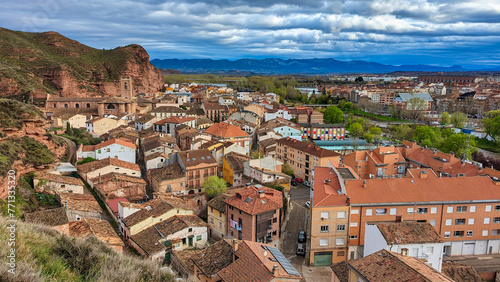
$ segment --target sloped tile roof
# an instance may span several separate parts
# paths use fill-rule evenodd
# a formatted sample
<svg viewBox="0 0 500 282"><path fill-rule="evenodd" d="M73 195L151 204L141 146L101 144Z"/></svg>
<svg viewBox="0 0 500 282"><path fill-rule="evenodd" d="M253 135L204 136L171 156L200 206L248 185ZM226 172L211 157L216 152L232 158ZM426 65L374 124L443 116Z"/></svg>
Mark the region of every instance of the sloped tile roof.
<svg viewBox="0 0 500 282"><path fill-rule="evenodd" d="M105 141L96 145L95 146L95 150L96 150L109 146L109 145L116 144L128 147L134 149L136 149L136 145L135 144L130 142L128 139L118 138L112 138L112 139Z"/></svg>
<svg viewBox="0 0 500 282"><path fill-rule="evenodd" d="M125 168L133 170L140 172L140 169L138 164L136 164L124 161L114 158L105 158L107 159L98 160L87 163L81 165L77 165L77 169L82 172L85 173L106 167L111 165Z"/></svg>
<svg viewBox="0 0 500 282"><path fill-rule="evenodd" d="M69 225L70 235L76 237L80 237L84 238L90 236L94 236L98 239L106 243L111 245L115 245L124 246L124 243L112 227L108 221L88 218L85 218L79 221L70 222Z"/></svg>
<svg viewBox="0 0 500 282"><path fill-rule="evenodd" d="M331 157L340 156L340 154L333 151L321 148L313 143L311 142L303 142L292 138L287 137L277 140L277 143L302 151L307 153L313 155L320 157Z"/></svg>
<svg viewBox="0 0 500 282"><path fill-rule="evenodd" d="M139 177L132 176L120 173L113 172L102 175L99 180L99 177L94 178L91 180L93 183L100 184L97 182L104 183L110 181L116 182L121 181L122 181L141 184L146 184L145 180Z"/></svg>
<svg viewBox="0 0 500 282"><path fill-rule="evenodd" d="M416 244L435 243L439 243L443 242L439 235L436 231L429 223L407 222L401 222L397 223L393 222L383 222L379 223L375 223L384 238L389 245L400 244Z"/></svg>
<svg viewBox="0 0 500 282"><path fill-rule="evenodd" d="M169 204L161 199L156 198L142 204L143 207L138 211L124 218L123 218L122 222L129 227L131 227L138 223L139 223L152 216L157 217L161 216L169 211L174 208L174 207Z"/></svg>
<svg viewBox="0 0 500 282"><path fill-rule="evenodd" d="M196 150L184 151L178 152L179 156L186 168L186 169L192 167L196 166L203 163L204 164L208 164L217 165L217 163L210 151L206 149L202 149L200 150Z"/></svg>
<svg viewBox="0 0 500 282"><path fill-rule="evenodd" d="M68 210L74 210L90 212L97 212L102 214L103 211L99 204L92 195L86 194L61 193L60 193L59 195L60 199L60 202L63 207L67 204Z"/></svg>
<svg viewBox="0 0 500 282"><path fill-rule="evenodd" d="M243 137L250 136L246 132L235 126L225 122L221 122L223 123L215 123L211 126L206 129L205 132L206 133L223 138L239 137Z"/></svg>
<svg viewBox="0 0 500 282"><path fill-rule="evenodd" d="M226 208L226 205L225 200L230 196L226 194L222 194L208 201L207 205L210 207L212 207L217 210L223 212L225 212Z"/></svg>
<svg viewBox="0 0 500 282"><path fill-rule="evenodd" d="M381 281L390 282L413 281L444 281L448 282L452 280L437 271L423 262L415 258L408 256L403 256L399 254L385 250L380 251L360 259L348 261L349 267L356 270L362 277L368 281Z"/></svg>
<svg viewBox="0 0 500 282"><path fill-rule="evenodd" d="M66 212L64 207L60 207L53 209L43 210L30 213L25 213L24 216L26 222L45 225L50 226L56 226L63 225L69 223Z"/></svg>
<svg viewBox="0 0 500 282"><path fill-rule="evenodd" d="M265 212L282 208L283 206L282 192L268 187L262 186L263 187L248 186L233 195L225 200L225 203L235 207L249 214L253 215ZM262 199L259 197L259 189L264 191Z"/></svg>
<svg viewBox="0 0 500 282"><path fill-rule="evenodd" d="M233 246L231 240L224 239L217 242L201 252L197 256L192 258L195 265L208 277L217 274L221 270L227 267L233 262L232 257L233 257L232 252Z"/></svg>
<svg viewBox="0 0 500 282"><path fill-rule="evenodd" d="M59 175L45 172L37 172L36 174L36 178L39 179L54 182L67 184L84 186L84 185L83 181L79 178L72 177Z"/></svg>

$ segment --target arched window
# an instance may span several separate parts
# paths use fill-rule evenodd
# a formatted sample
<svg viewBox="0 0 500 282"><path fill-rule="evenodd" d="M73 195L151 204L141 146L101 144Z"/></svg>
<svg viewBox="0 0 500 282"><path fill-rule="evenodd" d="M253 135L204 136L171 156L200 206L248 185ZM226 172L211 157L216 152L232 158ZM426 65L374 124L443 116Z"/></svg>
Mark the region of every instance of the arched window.
<svg viewBox="0 0 500 282"><path fill-rule="evenodd" d="M74 106L77 108L79 108L79 104L78 103Z"/></svg>
<svg viewBox="0 0 500 282"><path fill-rule="evenodd" d="M68 104L65 104L64 107L67 108L68 108Z"/></svg>
<svg viewBox="0 0 500 282"><path fill-rule="evenodd" d="M115 109L115 106L113 104L109 104L107 107L107 109Z"/></svg>
<svg viewBox="0 0 500 282"><path fill-rule="evenodd" d="M90 103L87 103L86 107L89 108L90 108Z"/></svg>
<svg viewBox="0 0 500 282"><path fill-rule="evenodd" d="M54 108L56 108L56 103L54 103Z"/></svg>

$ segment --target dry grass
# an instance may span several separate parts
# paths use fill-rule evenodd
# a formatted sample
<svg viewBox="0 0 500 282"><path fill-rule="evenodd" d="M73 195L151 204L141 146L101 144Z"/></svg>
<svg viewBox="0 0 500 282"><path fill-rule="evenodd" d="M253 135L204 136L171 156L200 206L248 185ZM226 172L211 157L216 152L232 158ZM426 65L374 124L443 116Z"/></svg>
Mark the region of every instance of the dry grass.
<svg viewBox="0 0 500 282"><path fill-rule="evenodd" d="M0 281L7 281L118 281L122 282L135 281L172 281L173 277L160 270L160 265L153 262L118 254L109 248L103 243L93 237L85 239L77 239L62 235L47 227L19 222L17 226L16 245L16 276L8 272L7 256L10 248L6 248L10 232L6 229L8 225L6 217L0 216L0 264Z"/></svg>

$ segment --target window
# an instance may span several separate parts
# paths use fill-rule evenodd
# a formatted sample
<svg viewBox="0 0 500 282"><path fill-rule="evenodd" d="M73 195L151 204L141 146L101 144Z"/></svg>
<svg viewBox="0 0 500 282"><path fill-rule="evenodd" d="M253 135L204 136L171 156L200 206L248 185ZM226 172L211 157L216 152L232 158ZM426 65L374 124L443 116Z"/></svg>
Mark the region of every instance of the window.
<svg viewBox="0 0 500 282"><path fill-rule="evenodd" d="M197 235L196 240L197 241L203 240L202 239L202 235Z"/></svg>
<svg viewBox="0 0 500 282"><path fill-rule="evenodd" d="M87 103L86 107L89 108L90 108L90 103Z"/></svg>
<svg viewBox="0 0 500 282"><path fill-rule="evenodd" d="M336 238L336 245L344 245L344 238Z"/></svg>
<svg viewBox="0 0 500 282"><path fill-rule="evenodd" d="M192 232L192 228L190 228L189 227L188 232Z"/></svg>
<svg viewBox="0 0 500 282"><path fill-rule="evenodd" d="M343 212L338 212L337 214L337 218L346 218L346 212L342 211Z"/></svg>
<svg viewBox="0 0 500 282"><path fill-rule="evenodd" d="M467 230L467 237L472 237L473 235L473 231L469 230L468 232Z"/></svg>
<svg viewBox="0 0 500 282"><path fill-rule="evenodd" d="M471 225L475 224L474 223L474 218L469 218L468 220L468 224Z"/></svg>
<svg viewBox="0 0 500 282"><path fill-rule="evenodd" d="M428 208L417 208L417 213L420 214L427 214L428 212Z"/></svg>
<svg viewBox="0 0 500 282"><path fill-rule="evenodd" d="M483 230L482 232L482 236L488 236L488 230Z"/></svg>
<svg viewBox="0 0 500 282"><path fill-rule="evenodd" d="M429 223L433 226L437 225L436 224L436 220L430 220Z"/></svg>
<svg viewBox="0 0 500 282"><path fill-rule="evenodd" d="M345 225L337 225L337 231L345 231Z"/></svg>
<svg viewBox="0 0 500 282"><path fill-rule="evenodd" d="M352 235L348 237L350 238L348 239L355 240L357 239L357 235Z"/></svg>
<svg viewBox="0 0 500 282"><path fill-rule="evenodd" d="M490 218L484 218L484 224L490 224Z"/></svg>
<svg viewBox="0 0 500 282"><path fill-rule="evenodd" d="M320 239L320 246L327 246L328 244L328 239Z"/></svg>
<svg viewBox="0 0 500 282"><path fill-rule="evenodd" d="M358 223L356 222L351 222L350 225L350 227L357 227L358 225Z"/></svg>
<svg viewBox="0 0 500 282"><path fill-rule="evenodd" d="M436 214L437 212L437 207L431 207L431 209L430 213L432 214Z"/></svg>
<svg viewBox="0 0 500 282"><path fill-rule="evenodd" d="M464 231L454 231L454 237L463 237L464 235Z"/></svg>
<svg viewBox="0 0 500 282"><path fill-rule="evenodd" d="M449 226L452 225L452 219L446 219L445 224L445 225Z"/></svg>
<svg viewBox="0 0 500 282"><path fill-rule="evenodd" d="M396 215L397 209L395 208L391 208L390 211L390 215Z"/></svg>
<svg viewBox="0 0 500 282"><path fill-rule="evenodd" d="M345 256L345 251L338 251L337 253L337 257L341 257Z"/></svg>
<svg viewBox="0 0 500 282"><path fill-rule="evenodd" d="M467 212L467 206L457 206L456 211L457 212Z"/></svg>
<svg viewBox="0 0 500 282"><path fill-rule="evenodd" d="M453 207L447 207L447 213L453 213Z"/></svg>
<svg viewBox="0 0 500 282"><path fill-rule="evenodd" d="M186 238L183 238L182 240L182 244L185 245L186 243Z"/></svg>
<svg viewBox="0 0 500 282"><path fill-rule="evenodd" d="M470 212L475 212L476 210L476 206L470 206Z"/></svg>
<svg viewBox="0 0 500 282"><path fill-rule="evenodd" d="M351 214L359 214L359 210L357 209L352 209L351 212Z"/></svg>
<svg viewBox="0 0 500 282"><path fill-rule="evenodd" d="M277 223L277 218L273 218L273 223Z"/></svg>
<svg viewBox="0 0 500 282"><path fill-rule="evenodd" d="M500 229L493 229L492 228L491 233L492 236L496 236L500 235Z"/></svg>
<svg viewBox="0 0 500 282"><path fill-rule="evenodd" d="M367 209L366 211L366 215L369 216L373 215L372 214L372 209Z"/></svg>
<svg viewBox="0 0 500 282"><path fill-rule="evenodd" d="M321 212L321 218L324 219L328 219L329 217L329 212Z"/></svg>
<svg viewBox="0 0 500 282"><path fill-rule="evenodd" d="M376 209L376 215L385 215L387 213L387 209L383 208L379 209Z"/></svg>
<svg viewBox="0 0 500 282"><path fill-rule="evenodd" d="M496 205L495 207L495 211L500 211L500 205Z"/></svg>
<svg viewBox="0 0 500 282"><path fill-rule="evenodd" d="M500 223L500 217L494 217L493 219L493 223Z"/></svg>
<svg viewBox="0 0 500 282"><path fill-rule="evenodd" d="M222 226L222 222L219 222L219 228L222 229L223 227Z"/></svg>
<svg viewBox="0 0 500 282"><path fill-rule="evenodd" d="M409 214L413 214L414 210L413 208L407 208L407 213Z"/></svg>
<svg viewBox="0 0 500 282"><path fill-rule="evenodd" d="M463 219L455 219L455 225L464 225L466 220L462 218Z"/></svg>
<svg viewBox="0 0 500 282"><path fill-rule="evenodd" d="M67 108L68 108L68 104L65 104L64 107Z"/></svg>
<svg viewBox="0 0 500 282"><path fill-rule="evenodd" d="M444 238L450 238L450 233L451 232L448 231L444 232Z"/></svg>
<svg viewBox="0 0 500 282"><path fill-rule="evenodd" d="M487 205L485 208L486 213L487 212L490 212L492 207L491 205Z"/></svg>
<svg viewBox="0 0 500 282"><path fill-rule="evenodd" d="M329 232L329 226L327 225L325 226L321 226L320 228L320 232Z"/></svg>
<svg viewBox="0 0 500 282"><path fill-rule="evenodd" d="M426 247L425 252L425 253L430 254L434 253L434 247Z"/></svg>

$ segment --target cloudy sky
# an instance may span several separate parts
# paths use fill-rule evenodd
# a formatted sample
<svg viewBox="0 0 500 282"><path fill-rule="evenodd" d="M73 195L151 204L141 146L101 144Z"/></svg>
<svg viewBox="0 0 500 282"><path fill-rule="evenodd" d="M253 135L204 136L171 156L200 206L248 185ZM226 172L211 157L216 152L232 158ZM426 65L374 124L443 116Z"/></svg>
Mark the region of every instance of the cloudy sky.
<svg viewBox="0 0 500 282"><path fill-rule="evenodd" d="M364 60L396 65L407 64L426 64L447 66L456 64L471 68L480 67L491 67L500 65L500 0L341 0L335 1L297 0L147 0L125 1L97 0L78 1L72 0L2 0L0 4L0 27L30 32L55 31L92 47L109 49L133 43L144 45L152 58L202 58L225 59L252 58L321 58L328 57L340 60Z"/></svg>

